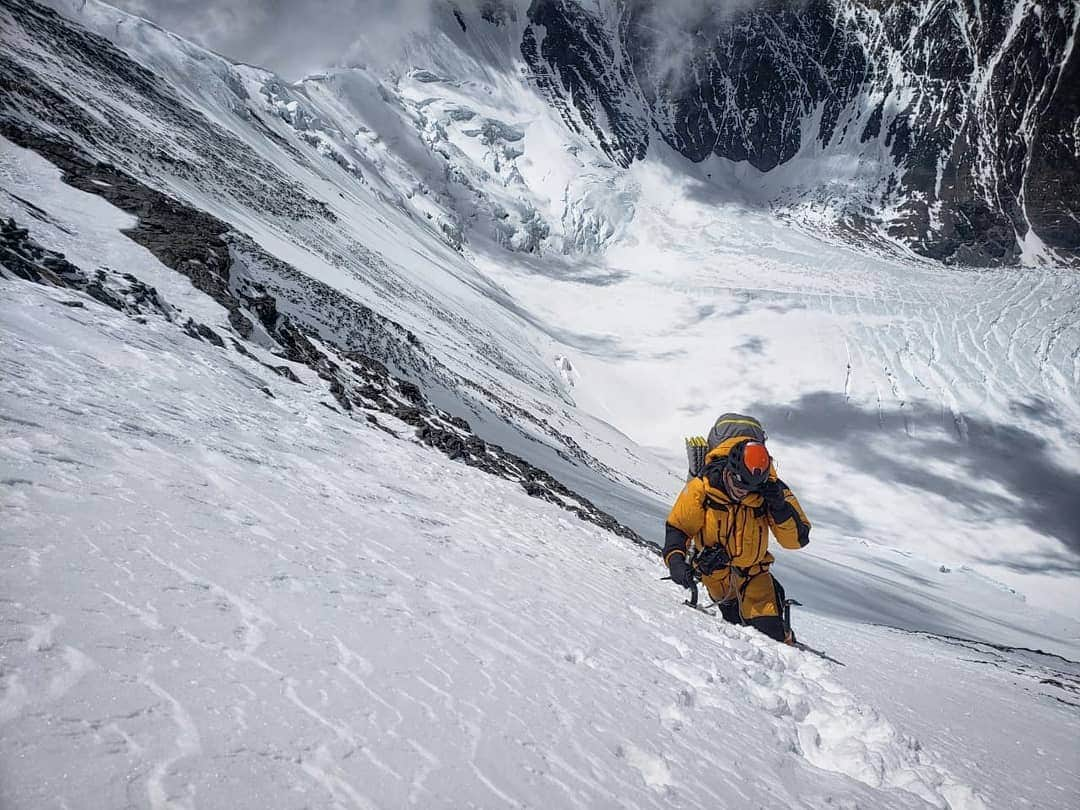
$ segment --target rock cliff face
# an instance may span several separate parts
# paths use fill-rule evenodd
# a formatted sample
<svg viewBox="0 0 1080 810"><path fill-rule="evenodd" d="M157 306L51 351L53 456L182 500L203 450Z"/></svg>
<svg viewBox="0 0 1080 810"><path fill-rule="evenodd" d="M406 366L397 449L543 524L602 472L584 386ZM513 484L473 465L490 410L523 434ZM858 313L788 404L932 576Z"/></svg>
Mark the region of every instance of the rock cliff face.
<svg viewBox="0 0 1080 810"><path fill-rule="evenodd" d="M949 262L990 266L1014 264L1040 256L1075 261L1080 251L1080 53L1075 47L1080 8L1073 0L982 3L976 0L808 0L798 4L776 0L727 4L679 4L679 9L653 0L622 0L595 12L572 0L533 0L521 50L543 90L575 128L590 130L609 157L625 166L645 153L650 137L659 137L694 162L714 155L775 174L781 202L822 201L841 208L846 224L864 232L870 228L927 256ZM784 172L796 157L816 159L828 167L814 183Z"/></svg>
<svg viewBox="0 0 1080 810"><path fill-rule="evenodd" d="M677 19L675 31L655 26L649 3L635 0L626 30L628 52L634 56L634 70L662 138L683 154L697 162L713 154L735 160L745 160L761 171L768 171L795 156L802 144L802 121L821 107L821 120L815 134L824 143L832 139L838 119L858 93L866 71L866 56L853 37L848 35L830 11L828 0L813 0L803 7L783 2L761 3L736 16L710 15Z"/></svg>

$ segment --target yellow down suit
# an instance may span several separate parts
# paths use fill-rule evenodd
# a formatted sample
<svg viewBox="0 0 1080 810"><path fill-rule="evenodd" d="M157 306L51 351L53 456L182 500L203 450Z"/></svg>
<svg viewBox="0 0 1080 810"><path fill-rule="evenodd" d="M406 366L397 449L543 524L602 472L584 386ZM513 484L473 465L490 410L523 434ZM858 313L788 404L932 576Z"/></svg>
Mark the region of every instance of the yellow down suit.
<svg viewBox="0 0 1080 810"><path fill-rule="evenodd" d="M807 545L810 525L800 504L791 491L777 476L773 465L768 472L773 495L768 501L755 491L737 501L727 494L722 483L723 460L734 446L749 439L742 437L733 437L722 442L706 456L703 475L689 480L678 497L667 519L664 561L669 564L672 555L689 552L692 543L699 551L719 545L725 549L731 562L711 573L702 575L702 580L714 601L738 604L741 620L783 641L781 617L782 609L769 568L775 558L768 552L768 537L770 530L784 548L797 549Z"/></svg>

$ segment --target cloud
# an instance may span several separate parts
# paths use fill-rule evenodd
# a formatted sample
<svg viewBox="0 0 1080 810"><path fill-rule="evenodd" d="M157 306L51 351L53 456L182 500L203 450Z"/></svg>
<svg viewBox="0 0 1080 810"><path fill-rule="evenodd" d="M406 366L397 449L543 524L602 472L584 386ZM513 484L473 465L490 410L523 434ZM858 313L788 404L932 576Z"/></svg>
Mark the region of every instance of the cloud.
<svg viewBox="0 0 1080 810"><path fill-rule="evenodd" d="M767 425L771 436L814 446L822 459L833 459L889 484L943 496L967 511L973 521L989 526L1005 518L1018 521L1037 533L1056 538L1062 544L1060 550L1024 555L1024 548L985 548L986 561L1019 570L1080 573L1080 471L1062 465L1055 440L1042 428L1061 423L1053 404L1040 399L1014 403L1015 412L1036 423L1037 429L1014 422L999 423L970 414L964 415L965 433L961 435L954 417L944 416L938 402L910 401L901 408L863 407L833 391L806 392L795 403L755 403L747 409Z"/></svg>
<svg viewBox="0 0 1080 810"><path fill-rule="evenodd" d="M410 34L424 30L431 24L434 7L440 0L109 0L117 7L151 20L165 28L232 59L268 67L289 79L299 78L308 73L352 60L375 61L389 54Z"/></svg>
<svg viewBox="0 0 1080 810"><path fill-rule="evenodd" d="M648 63L648 74L654 83L677 95L694 81L693 60L703 49L712 45L721 31L729 26L733 17L762 4L763 0L635 0L631 5L631 19L639 45L645 46Z"/></svg>
<svg viewBox="0 0 1080 810"><path fill-rule="evenodd" d="M232 59L268 67L290 80L333 66L358 62L376 66L393 62L410 36L427 30L438 21L454 25L450 14L454 7L473 13L487 0L107 0L115 6L151 20L165 28ZM710 43L730 17L764 0L575 0L587 10L602 17L613 30L622 16L629 14L649 52L650 74L670 89L681 85L691 72L690 58L706 43ZM527 0L507 0L523 11Z"/></svg>

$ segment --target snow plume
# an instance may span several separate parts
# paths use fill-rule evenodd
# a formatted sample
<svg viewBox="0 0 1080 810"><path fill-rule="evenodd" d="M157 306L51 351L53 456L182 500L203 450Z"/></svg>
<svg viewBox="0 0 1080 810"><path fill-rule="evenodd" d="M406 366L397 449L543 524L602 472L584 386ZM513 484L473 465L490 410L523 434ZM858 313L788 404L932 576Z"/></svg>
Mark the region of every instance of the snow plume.
<svg viewBox="0 0 1080 810"><path fill-rule="evenodd" d="M297 79L311 72L351 61L378 62L393 56L406 37L430 27L435 9L448 6L445 0L111 0L118 8L141 16L230 58L270 68L288 79ZM63 12L66 7L77 9L82 0L53 0L52 4Z"/></svg>
<svg viewBox="0 0 1080 810"><path fill-rule="evenodd" d="M695 54L714 40L720 28L731 21L735 15L765 4L765 0L651 0L632 0L629 4L631 24L641 31L647 32L645 39L650 45L647 57L651 64L650 74L667 89L678 94L691 79L691 63Z"/></svg>

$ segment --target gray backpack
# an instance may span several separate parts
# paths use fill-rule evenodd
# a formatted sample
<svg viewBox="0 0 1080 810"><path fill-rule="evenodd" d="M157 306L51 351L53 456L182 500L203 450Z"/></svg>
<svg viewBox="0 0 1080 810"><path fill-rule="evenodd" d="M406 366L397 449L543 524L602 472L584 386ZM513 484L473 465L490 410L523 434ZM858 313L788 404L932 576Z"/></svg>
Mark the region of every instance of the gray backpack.
<svg viewBox="0 0 1080 810"><path fill-rule="evenodd" d="M688 479L700 476L705 466L704 462L706 455L727 439L734 437L745 437L754 441L765 443L768 436L760 421L752 417L736 413L725 413L716 420L709 432L708 437L694 436L685 438L688 461Z"/></svg>

